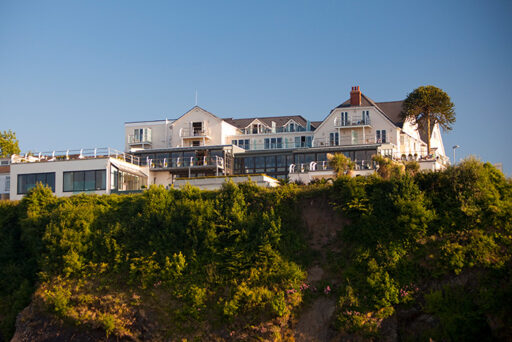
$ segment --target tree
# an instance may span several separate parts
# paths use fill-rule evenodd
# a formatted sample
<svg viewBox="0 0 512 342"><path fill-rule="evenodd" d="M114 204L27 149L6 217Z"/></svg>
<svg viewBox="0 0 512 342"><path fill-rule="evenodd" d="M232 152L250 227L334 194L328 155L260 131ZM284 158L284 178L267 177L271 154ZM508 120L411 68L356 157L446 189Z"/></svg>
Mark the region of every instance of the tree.
<svg viewBox="0 0 512 342"><path fill-rule="evenodd" d="M412 119L413 124L418 124L419 129L426 129L427 135L427 151L430 156L430 144L431 126L437 123L445 130L452 130L452 125L455 121L455 114L454 105L451 101L450 97L443 90L431 85L426 86L422 86L416 89L408 95L403 104L402 119Z"/></svg>
<svg viewBox="0 0 512 342"><path fill-rule="evenodd" d="M16 134L10 130L6 131L0 132L0 157L8 157L13 154L18 154L20 153L19 142L17 138L16 139Z"/></svg>
<svg viewBox="0 0 512 342"><path fill-rule="evenodd" d="M346 173L350 173L350 171L354 169L355 164L352 160L341 153L335 153L334 155L330 154L326 157L328 157L330 166L332 167L338 177L342 177L341 176Z"/></svg>

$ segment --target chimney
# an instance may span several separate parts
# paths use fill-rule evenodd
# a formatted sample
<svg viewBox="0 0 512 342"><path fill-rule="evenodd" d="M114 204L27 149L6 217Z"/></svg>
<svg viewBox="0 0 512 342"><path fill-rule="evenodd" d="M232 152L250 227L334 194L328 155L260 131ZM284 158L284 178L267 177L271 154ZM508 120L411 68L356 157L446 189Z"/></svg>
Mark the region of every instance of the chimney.
<svg viewBox="0 0 512 342"><path fill-rule="evenodd" d="M350 105L353 106L360 106L361 104L361 92L359 86L353 86L352 89L350 93Z"/></svg>

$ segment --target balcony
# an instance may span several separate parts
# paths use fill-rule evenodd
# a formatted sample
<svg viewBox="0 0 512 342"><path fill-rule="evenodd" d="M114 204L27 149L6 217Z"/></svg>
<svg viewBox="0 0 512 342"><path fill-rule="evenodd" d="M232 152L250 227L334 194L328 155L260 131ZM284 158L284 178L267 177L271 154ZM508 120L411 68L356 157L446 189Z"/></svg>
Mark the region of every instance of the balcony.
<svg viewBox="0 0 512 342"><path fill-rule="evenodd" d="M205 156L201 157L195 156L188 157L168 158L163 158L149 159L148 162L150 169L174 169L197 168L213 168L224 169L225 165L224 158L217 156Z"/></svg>
<svg viewBox="0 0 512 342"><path fill-rule="evenodd" d="M183 138L193 138L204 137L209 138L210 136L210 129L205 127L206 128L181 128L180 131L180 137Z"/></svg>
<svg viewBox="0 0 512 342"><path fill-rule="evenodd" d="M369 117L363 118L360 116L357 117L353 116L349 116L344 118L340 117L336 117L334 120L334 125L336 128L351 127L357 126L361 127L366 126L370 127L371 126L371 122Z"/></svg>
<svg viewBox="0 0 512 342"><path fill-rule="evenodd" d="M150 136L130 135L128 137L128 143L130 146L135 145L150 145L152 144L152 140Z"/></svg>
<svg viewBox="0 0 512 342"><path fill-rule="evenodd" d="M347 137L342 136L337 139L316 139L312 142L314 147L322 147L339 146L358 145L373 144L377 144L386 143L380 139L376 139L374 135L369 135L364 137L360 134L356 135Z"/></svg>
<svg viewBox="0 0 512 342"><path fill-rule="evenodd" d="M333 169L329 162L330 161L323 160L321 161L314 161L307 163L291 164L288 166L288 170L289 174L298 173L302 173L318 171L332 171ZM372 170L376 169L377 164L372 160L355 160L354 163L354 171L367 170Z"/></svg>

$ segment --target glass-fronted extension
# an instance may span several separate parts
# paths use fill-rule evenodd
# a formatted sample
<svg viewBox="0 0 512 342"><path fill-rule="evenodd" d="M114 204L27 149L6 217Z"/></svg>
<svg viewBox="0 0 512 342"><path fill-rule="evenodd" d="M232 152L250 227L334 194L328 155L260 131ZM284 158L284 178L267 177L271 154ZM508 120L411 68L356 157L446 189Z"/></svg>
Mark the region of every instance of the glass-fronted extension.
<svg viewBox="0 0 512 342"><path fill-rule="evenodd" d="M71 171L63 173L63 192L74 192L91 191L106 190L106 170L88 170L86 171Z"/></svg>
<svg viewBox="0 0 512 342"><path fill-rule="evenodd" d="M26 194L31 189L35 187L37 183L40 183L47 186L51 188L52 192L55 192L55 172L51 172L47 173L42 173L20 174L18 175L17 184L17 194Z"/></svg>

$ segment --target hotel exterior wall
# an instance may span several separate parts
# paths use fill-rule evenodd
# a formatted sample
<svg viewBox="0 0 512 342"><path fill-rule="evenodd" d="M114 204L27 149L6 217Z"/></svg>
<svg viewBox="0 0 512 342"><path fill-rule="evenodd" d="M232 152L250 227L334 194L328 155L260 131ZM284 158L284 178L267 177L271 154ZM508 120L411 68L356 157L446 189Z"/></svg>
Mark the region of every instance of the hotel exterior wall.
<svg viewBox="0 0 512 342"><path fill-rule="evenodd" d="M398 144L397 140L399 140L396 135L396 126L392 123L373 107L364 107L363 106L355 108L350 107L346 108L337 108L331 112L329 116L324 121L314 132L315 140L322 141L328 141L330 133L340 132L340 141L347 141L351 136L351 131L356 130L361 133L361 139L362 137L362 128L356 126L352 127L352 126L340 129L335 126L334 122L335 118L340 118L342 112L348 112L348 116L362 116L362 111L369 111L371 127L365 127L365 137L368 139L372 138L374 144L376 135L376 130L386 130L388 139L392 143L396 145Z"/></svg>
<svg viewBox="0 0 512 342"><path fill-rule="evenodd" d="M204 137L200 136L185 139L182 145L182 138L180 135L180 131L182 132L190 128L192 122L203 122L204 128L208 129L209 133L208 135L210 139L205 139L205 145L222 145L223 143L222 139L223 135L222 133L223 129L223 120L197 107L195 107L171 124L172 147L183 147L190 146L186 141L198 140L202 142ZM228 125L226 122L224 125Z"/></svg>
<svg viewBox="0 0 512 342"><path fill-rule="evenodd" d="M88 191L85 193L106 194L110 188L110 176L109 163L107 158L97 159L69 160L46 162L36 162L11 164L11 169L10 200L20 200L25 194L18 194L17 188L18 182L18 175L22 174L45 173L55 172L55 190L54 194L59 197L65 196L69 196L79 193L77 192L63 192L63 173L69 171L106 170L106 190L92 191Z"/></svg>
<svg viewBox="0 0 512 342"><path fill-rule="evenodd" d="M150 128L152 137L151 145L151 149L165 148L171 144L170 137L170 132L168 128L166 129L166 123L164 119L160 121L134 122L129 123L125 123L125 151L132 151L132 146L136 148L137 147L129 144L129 140L130 136L134 134L134 129L139 129ZM172 121L168 121L167 127L171 125ZM165 135L167 130L167 136Z"/></svg>

